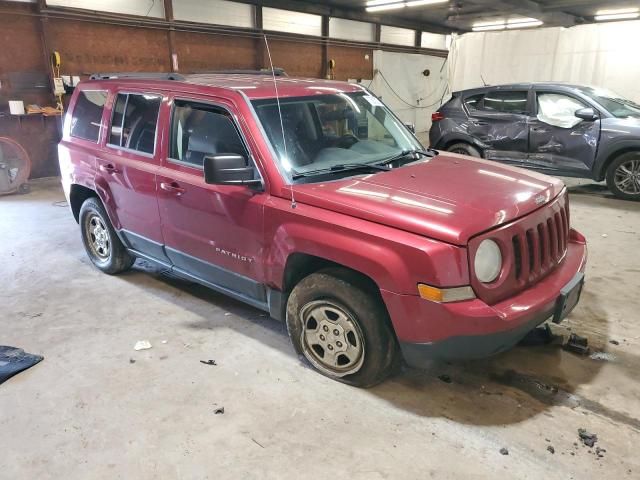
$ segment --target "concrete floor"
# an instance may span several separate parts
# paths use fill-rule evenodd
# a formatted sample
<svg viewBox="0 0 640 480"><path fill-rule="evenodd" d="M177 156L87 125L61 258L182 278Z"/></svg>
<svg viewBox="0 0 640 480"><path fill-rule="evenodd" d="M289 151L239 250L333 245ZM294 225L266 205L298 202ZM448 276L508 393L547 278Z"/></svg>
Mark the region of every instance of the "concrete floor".
<svg viewBox="0 0 640 480"><path fill-rule="evenodd" d="M83 250L78 230L56 181L35 182L29 195L0 197L0 344L17 346L46 357L42 363L0 385L0 479L102 479L351 478L530 478L535 479L640 478L640 359L639 272L640 204L616 200L600 193L599 187L578 187L571 196L572 221L589 239L590 258L583 300L557 334L568 334L567 329L588 337L593 350L612 353L613 359L596 360L562 351L558 344L520 348L488 360L466 364L435 364L427 371L408 370L372 390L358 390L329 380L305 367L294 354L282 325L253 309L205 289L145 271L144 265L115 278L93 269ZM578 427L597 433L603 457L578 443ZM134 352L135 341L146 339L154 345L150 350ZM450 375L452 384L437 379L442 374ZM225 406L224 415L213 414L218 406ZM215 358L217 367L199 363ZM508 457L498 453L502 447L509 449Z"/></svg>

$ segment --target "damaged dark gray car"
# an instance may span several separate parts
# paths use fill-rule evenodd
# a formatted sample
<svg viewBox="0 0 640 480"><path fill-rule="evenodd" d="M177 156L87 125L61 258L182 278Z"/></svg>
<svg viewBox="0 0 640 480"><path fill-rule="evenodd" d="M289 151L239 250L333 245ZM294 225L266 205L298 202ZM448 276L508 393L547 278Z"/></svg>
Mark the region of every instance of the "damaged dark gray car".
<svg viewBox="0 0 640 480"><path fill-rule="evenodd" d="M484 158L540 171L549 174L593 179L597 181L606 180L608 188L619 198L640 200L640 105L604 89L556 83L538 83L491 86L458 92L432 116L433 124L430 131L430 141L433 148Z"/></svg>

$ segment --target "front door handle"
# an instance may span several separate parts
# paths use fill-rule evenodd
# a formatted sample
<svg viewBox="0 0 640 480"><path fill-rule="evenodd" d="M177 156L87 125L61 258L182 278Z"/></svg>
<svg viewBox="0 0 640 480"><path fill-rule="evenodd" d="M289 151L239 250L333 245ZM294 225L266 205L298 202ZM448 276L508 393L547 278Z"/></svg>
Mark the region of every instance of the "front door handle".
<svg viewBox="0 0 640 480"><path fill-rule="evenodd" d="M546 133L547 130L545 128L541 127L532 127L531 130L532 132L539 133Z"/></svg>
<svg viewBox="0 0 640 480"><path fill-rule="evenodd" d="M101 164L99 167L100 171L110 174L120 173L119 172L119 171L113 164L109 163L105 164Z"/></svg>
<svg viewBox="0 0 640 480"><path fill-rule="evenodd" d="M160 184L160 188L165 191L172 193L176 195L181 195L185 193L185 189L181 187L180 187L178 183L174 181L170 182L161 182Z"/></svg>

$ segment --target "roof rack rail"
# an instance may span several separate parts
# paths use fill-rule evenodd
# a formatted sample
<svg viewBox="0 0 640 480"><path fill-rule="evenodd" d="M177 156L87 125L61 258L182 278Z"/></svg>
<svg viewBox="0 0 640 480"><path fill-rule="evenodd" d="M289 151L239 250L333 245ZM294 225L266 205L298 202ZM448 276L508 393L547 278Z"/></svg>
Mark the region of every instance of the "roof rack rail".
<svg viewBox="0 0 640 480"><path fill-rule="evenodd" d="M108 73L95 73L90 76L90 80L103 80L120 78L147 79L180 81L185 80L184 76L178 73L141 72L112 72Z"/></svg>
<svg viewBox="0 0 640 480"><path fill-rule="evenodd" d="M267 75L284 76L284 77L288 76L284 69L276 67L273 70L269 69L254 70L248 69L244 70L242 69L230 69L224 70L204 71L190 72L193 74L234 74L257 75Z"/></svg>

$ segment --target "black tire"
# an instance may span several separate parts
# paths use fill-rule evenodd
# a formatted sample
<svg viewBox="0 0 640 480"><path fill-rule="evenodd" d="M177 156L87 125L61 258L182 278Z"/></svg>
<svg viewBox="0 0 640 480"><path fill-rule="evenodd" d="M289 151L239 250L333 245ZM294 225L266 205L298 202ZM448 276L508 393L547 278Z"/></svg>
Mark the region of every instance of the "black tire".
<svg viewBox="0 0 640 480"><path fill-rule="evenodd" d="M89 197L81 206L79 217L79 221L83 243L88 256L94 265L103 272L109 274L116 274L128 270L133 264L136 258L129 254L117 235L100 200L94 197Z"/></svg>
<svg viewBox="0 0 640 480"><path fill-rule="evenodd" d="M288 298L286 321L288 332L296 352L321 373L330 378L354 386L366 388L379 383L389 376L398 365L398 346L385 306L377 295L371 294L363 281L358 276L347 270L341 269L327 269L307 276L296 285ZM329 348L335 349L333 355L341 365L334 368L327 366L320 357L319 350L329 353ZM319 337L326 331L326 341L316 340L323 343L326 349L318 343L310 345L305 329ZM346 315L347 321L335 314L336 310ZM356 358L358 345L362 345L362 354ZM330 328L323 330L322 323ZM315 315L320 317L320 321L315 320ZM344 354L337 351L345 348ZM345 358L352 363L345 364ZM311 328L316 321L316 328Z"/></svg>
<svg viewBox="0 0 640 480"><path fill-rule="evenodd" d="M478 158L482 158L481 152L475 147L467 143L461 142L450 145L447 149L447 151L461 154L469 156Z"/></svg>
<svg viewBox="0 0 640 480"><path fill-rule="evenodd" d="M614 159L607 169L606 174L606 182L609 189L616 197L628 200L640 200L640 152L628 152ZM636 184L629 185L629 190L635 188L636 192L626 191L618 185L625 178L621 175L628 176L622 169L633 172L631 173L636 176L630 180ZM633 165L634 170L629 170L629 165Z"/></svg>

